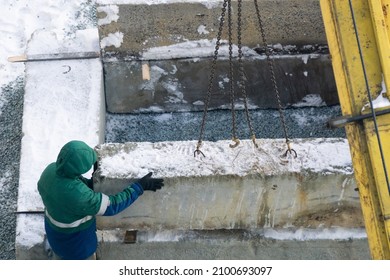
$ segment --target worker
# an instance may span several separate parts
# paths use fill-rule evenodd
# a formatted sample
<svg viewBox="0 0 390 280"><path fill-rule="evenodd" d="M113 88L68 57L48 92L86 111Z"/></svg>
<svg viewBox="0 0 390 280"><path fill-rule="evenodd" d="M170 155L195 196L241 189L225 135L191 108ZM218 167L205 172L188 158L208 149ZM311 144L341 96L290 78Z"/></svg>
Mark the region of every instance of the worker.
<svg viewBox="0 0 390 280"><path fill-rule="evenodd" d="M56 161L48 165L43 172L38 182L38 190L45 206L45 217L44 221L47 240L56 259L70 259L74 260L91 259L96 259L97 241L95 215L112 216L122 211L131 205L145 191L155 191L164 187L164 180L153 178L151 172L142 178L133 183L122 191L114 195L107 195L93 190L93 180L81 176L92 168L97 162L96 152L84 142L73 140L63 146L59 153Z"/></svg>

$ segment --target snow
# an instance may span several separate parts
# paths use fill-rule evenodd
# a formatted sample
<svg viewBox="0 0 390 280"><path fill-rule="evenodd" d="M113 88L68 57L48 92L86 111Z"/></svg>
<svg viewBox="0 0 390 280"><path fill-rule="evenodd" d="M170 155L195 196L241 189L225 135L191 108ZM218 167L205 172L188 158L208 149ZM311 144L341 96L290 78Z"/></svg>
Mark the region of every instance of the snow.
<svg viewBox="0 0 390 280"><path fill-rule="evenodd" d="M390 107L390 100L386 96L387 92L387 88L385 83L383 75L382 74L381 91L378 95L373 101L372 99L372 104L374 109L382 108L386 107ZM368 103L363 106L362 111L363 112L368 108L369 108L372 106Z"/></svg>
<svg viewBox="0 0 390 280"><path fill-rule="evenodd" d="M206 157L200 156L194 157L197 141L183 141L151 143L147 142L123 144L119 145L110 143L99 146L98 150L103 156L100 163L102 176L110 178L139 178L151 171L157 176L167 178L208 176L229 175L246 176L252 174L261 174L265 176L269 176L286 173L301 173L310 172L324 174L340 173L345 174L352 174L352 165L347 139L296 139L291 145L298 155L296 159L282 157L287 148L284 139L258 139L257 143L260 148L255 148L251 140L243 140L237 148L233 149L229 147L230 141L204 142L201 148ZM105 150L112 151L116 146L118 150L114 155L106 155Z"/></svg>
<svg viewBox="0 0 390 280"><path fill-rule="evenodd" d="M216 39L211 40L205 39L193 41L188 41L167 46L158 47L154 47L149 49L143 53L141 59L147 60L168 59L175 59L193 57L201 58L204 57L212 57L214 53L215 49ZM228 57L229 53L229 48L227 40L221 40L221 45L218 54L223 57ZM255 51L247 47L243 46L242 51L245 56L258 56ZM238 56L238 49L237 45L233 45L233 56Z"/></svg>
<svg viewBox="0 0 390 280"><path fill-rule="evenodd" d="M125 35L121 32L117 31L118 32L108 34L108 36L101 39L100 44L102 48L105 48L109 46L114 46L118 49L121 45L123 41L123 36Z"/></svg>
<svg viewBox="0 0 390 280"><path fill-rule="evenodd" d="M308 94L303 98L301 102L296 103L291 106L297 108L302 107L316 107L325 106L326 104L322 99L320 95L318 94Z"/></svg>
<svg viewBox="0 0 390 280"><path fill-rule="evenodd" d="M223 2L223 0L97 0L96 2L101 5L105 5L116 4L118 5L129 4L135 5L140 4L153 5L162 4L183 3L187 2L190 3L199 3L205 6L209 9L210 9L221 6Z"/></svg>
<svg viewBox="0 0 390 280"><path fill-rule="evenodd" d="M46 0L26 1L2 0L2 7L0 19L0 29L2 36L0 47L0 81L4 87L20 76L26 75L26 91L23 122L23 132L18 210L41 210L43 206L36 189L37 180L46 165L55 160L60 148L70 139L80 139L93 146L99 143L99 129L96 117L99 113L100 92L102 69L99 60L63 61L59 62L13 63L7 62L7 57L24 53L33 54L78 51L99 50L99 41L96 28L82 11L82 8L89 5L89 0L58 1ZM294 147L300 155L304 156L307 149L317 149L321 156L314 158L304 158L303 163L304 168L326 172L334 172L345 165L350 166L349 150L346 141L337 146L315 145L307 146L303 143L297 143ZM183 56L208 56L213 52L215 41L201 40L193 42L189 41L177 45L150 49L143 55L145 59L162 59ZM42 217L35 217L20 215L18 221L18 242L24 246L31 247L42 241L44 232ZM178 174L169 174L169 166L183 159L183 170L194 168L187 163L187 158L177 158L174 152L158 158L150 149L146 154L145 149L152 143L141 143L138 150L125 160L132 161L150 159L155 166L159 165L165 176L177 176ZM99 9L108 15L98 23L105 24L117 20L117 5L126 3L131 4L154 4L180 2L178 0L97 0L96 3L109 5ZM119 172L135 174L144 174L146 167L139 166L133 170L124 167L123 159L112 157L105 160L107 168L104 172ZM208 157L203 161L235 161L228 153L218 154L218 149L210 143L203 148ZM240 166L245 159L245 152L253 154L253 150L248 144L237 150L242 152L239 158L241 162L235 166L224 166L224 172L240 172ZM113 45L117 47L122 43L123 33L117 32L100 41L102 47ZM210 8L220 5L222 1L198 0L189 0ZM257 160L276 159L266 150L270 147L264 146L262 152L266 157ZM200 28L200 32L206 32L206 29ZM317 238L325 238L325 233ZM227 46L220 50L226 52ZM253 50L245 49L249 54ZM164 119L170 115L161 115ZM200 166L199 160L194 162ZM278 235L271 232L270 236ZM204 169L202 175L208 172ZM187 172L196 172L192 169ZM0 95L0 107L2 102Z"/></svg>
<svg viewBox="0 0 390 280"><path fill-rule="evenodd" d="M202 25L200 25L197 30L199 34L206 34L206 35L210 33L206 28L206 26Z"/></svg>
<svg viewBox="0 0 390 280"><path fill-rule="evenodd" d="M115 5L110 5L106 6L101 6L97 7L97 12L100 13L105 13L107 17L98 19L98 25L107 25L111 23L112 22L116 22L119 18L119 14L118 16L119 11L119 7Z"/></svg>

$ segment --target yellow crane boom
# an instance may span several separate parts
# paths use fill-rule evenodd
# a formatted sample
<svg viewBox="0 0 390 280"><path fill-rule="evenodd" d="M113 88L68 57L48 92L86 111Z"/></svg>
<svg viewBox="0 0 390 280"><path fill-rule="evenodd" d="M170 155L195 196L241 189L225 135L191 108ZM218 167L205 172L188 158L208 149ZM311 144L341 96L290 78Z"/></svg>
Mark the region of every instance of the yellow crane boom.
<svg viewBox="0 0 390 280"><path fill-rule="evenodd" d="M330 51L335 78L342 112L344 116L352 118L369 113L373 116L369 118L362 118L356 122L350 122L345 128L350 147L355 176L358 187L371 255L373 259L390 259L390 204L389 181L390 152L390 113L377 114L380 110L389 110L388 106L377 108L373 105L380 99L388 101L390 95L386 91L386 86L390 87L390 41L389 37L390 25L390 0L320 0L321 7L326 34Z"/></svg>

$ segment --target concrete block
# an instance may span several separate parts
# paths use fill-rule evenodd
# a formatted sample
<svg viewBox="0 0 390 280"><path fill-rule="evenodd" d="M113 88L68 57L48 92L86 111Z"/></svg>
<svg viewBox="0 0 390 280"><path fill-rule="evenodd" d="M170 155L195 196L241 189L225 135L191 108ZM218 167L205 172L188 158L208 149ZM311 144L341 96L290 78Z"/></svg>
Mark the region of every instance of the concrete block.
<svg viewBox="0 0 390 280"><path fill-rule="evenodd" d="M230 149L228 141L204 142L201 149L207 157L194 157L195 141L150 143L146 142L109 143L98 146L99 167L94 176L95 189L108 194L119 192L130 183L151 171L155 177L164 177L165 187L157 192L146 192L132 205L120 214L110 217L97 217L99 242L98 259L177 259L182 260L233 259L371 259L363 223L357 189L354 181L347 140L336 139L296 139L292 146L298 153L298 158L283 157L285 143L281 140L258 139L259 148L255 148L252 142L245 140L236 149ZM132 243L126 243L127 231L132 233Z"/></svg>
<svg viewBox="0 0 390 280"><path fill-rule="evenodd" d="M196 142L192 141L178 142L104 144L97 149L100 159L99 175L95 176L95 189L110 194L116 193L131 183L132 179L141 177L152 171L155 177L164 177L166 186L156 193L146 192L128 209L113 217L99 217L97 226L101 229L169 230L176 229L188 230L245 229L303 227L307 228L328 227L363 227L359 197L353 177L348 145L345 139L300 139L293 145L298 154L298 158L286 160L279 157L283 152L283 141L260 139L258 144L260 148L255 149L251 141L243 141L237 149L230 149L228 141L204 142L205 157L194 157Z"/></svg>
<svg viewBox="0 0 390 280"><path fill-rule="evenodd" d="M202 111L208 94L211 60L206 58L179 59L144 61L104 61L106 102L108 112L115 113L132 113L152 111L170 112L183 111ZM305 96L312 94L319 95L326 105L334 105L339 103L330 59L328 55L310 54L306 55L277 56L274 60L274 69L282 106L287 106L297 103L303 100ZM250 108L256 108L265 109L278 107L269 70L265 56L253 56L244 58L244 69L246 77L245 87ZM209 109L225 109L231 107L230 93L229 66L229 61L225 58L218 61L210 98ZM242 91L238 87L237 61L235 65L235 78L234 84L235 103L238 108L244 108ZM144 81L142 65L148 64L150 79Z"/></svg>
<svg viewBox="0 0 390 280"><path fill-rule="evenodd" d="M104 59L105 86L107 101L107 110L112 113L133 113L158 110L165 112L203 110L208 90L211 60L213 55L223 1L176 1L143 3L128 1L119 1L117 6L114 1L107 2L100 0L98 9L100 43ZM286 1L260 0L259 4L269 44L302 46L306 45L327 44L318 1L310 0L299 1L291 0ZM338 98L331 63L328 55L293 55L274 56L276 78L283 107L300 101L309 94L320 95L327 105L338 104ZM244 64L249 105L253 108L278 108L265 55L257 55L254 49L262 45L253 1L245 0L243 4L242 40L244 55ZM209 109L230 108L229 84L227 53L227 28L225 23L217 68ZM242 96L237 86L238 73L234 83L236 104L242 105ZM234 22L236 23L237 1L233 1ZM237 46L234 44L233 53L237 56ZM236 61L233 68L238 69ZM145 65L150 71L145 72Z"/></svg>
<svg viewBox="0 0 390 280"><path fill-rule="evenodd" d="M120 0L116 6L114 1L99 0L97 9L100 39L102 48L105 53L115 53L121 56L140 56L146 49L176 44L182 42L204 39L210 40L216 37L219 26L219 19L221 14L222 0L214 1L176 1L143 3L143 4ZM267 39L270 44L295 45L318 44L326 44L326 40L319 3L317 0L289 0L285 1L271 0L259 0L258 2L265 28ZM254 49L261 41L258 26L258 20L256 15L253 0L244 0L242 15L242 44ZM233 21L236 22L237 12L237 1L233 1ZM227 32L223 33L222 39L227 39Z"/></svg>
<svg viewBox="0 0 390 280"><path fill-rule="evenodd" d="M360 230L353 231L337 230L300 230L296 231L282 230L275 232L271 230L259 231L233 230L204 230L182 231L139 231L136 243L128 244L123 243L124 233L119 230L105 231L98 231L100 243L97 253L98 258L108 260L112 259L141 260L259 260L357 260L367 260L371 259L366 237L358 238ZM311 239L310 235L323 237Z"/></svg>

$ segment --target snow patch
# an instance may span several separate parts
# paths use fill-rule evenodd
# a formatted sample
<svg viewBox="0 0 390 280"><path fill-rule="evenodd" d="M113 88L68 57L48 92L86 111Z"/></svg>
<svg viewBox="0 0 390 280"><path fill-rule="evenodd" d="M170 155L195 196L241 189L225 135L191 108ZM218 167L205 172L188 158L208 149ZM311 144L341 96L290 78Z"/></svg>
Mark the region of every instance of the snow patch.
<svg viewBox="0 0 390 280"><path fill-rule="evenodd" d="M379 108L390 107L390 100L385 96L387 92L387 90L386 85L382 74L382 78L381 87L382 87L381 91L377 97L372 101L373 107L375 109ZM371 107L370 104L371 103L368 103L364 105L362 109L362 112Z"/></svg>
<svg viewBox="0 0 390 280"><path fill-rule="evenodd" d="M211 32L207 31L205 26L204 25L200 25L197 30L199 34L204 34L206 35L210 33Z"/></svg>
<svg viewBox="0 0 390 280"><path fill-rule="evenodd" d="M188 41L180 43L167 46L157 47L151 48L147 50L143 53L141 58L145 60L174 59L187 58L190 56L198 58L205 57L209 57L213 56L215 49L216 39L211 40L203 39L202 40ZM228 45L226 40L221 40L221 44L218 55L228 57L229 53ZM243 54L249 56L256 56L257 54L255 51L247 47L242 47ZM238 47L235 45L233 45L234 56L237 56L238 51Z"/></svg>
<svg viewBox="0 0 390 280"><path fill-rule="evenodd" d="M306 63L307 65L310 55L304 55L303 54L302 59L305 65Z"/></svg>
<svg viewBox="0 0 390 280"><path fill-rule="evenodd" d="M302 107L317 107L326 106L326 104L322 99L320 95L316 94L309 94L304 97L301 102L296 103L291 106L297 108Z"/></svg>
<svg viewBox="0 0 390 280"><path fill-rule="evenodd" d="M102 39L101 38L100 45L102 49L103 47L103 49L110 46L115 46L113 47L119 48L121 45L123 41L123 36L125 35L121 32L117 31L118 32L108 34L108 36Z"/></svg>
<svg viewBox="0 0 390 280"><path fill-rule="evenodd" d="M366 230L363 227L362 229L358 228L353 229L336 228L314 229L308 229L302 228L295 230L277 230L270 228L264 230L264 237L272 239L281 240L295 240L302 241L323 239L326 240L338 240L359 239L363 239L367 238Z"/></svg>
<svg viewBox="0 0 390 280"><path fill-rule="evenodd" d="M106 17L98 19L98 25L106 25L111 23L112 22L116 22L119 18L119 7L116 5L108 5L106 6L98 6L97 8L97 12L106 14Z"/></svg>

